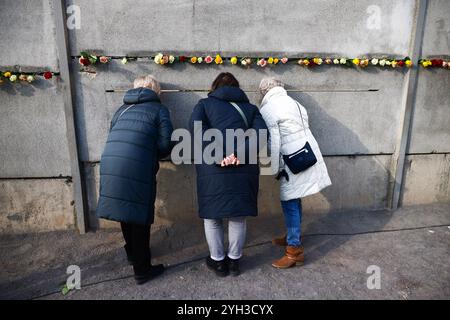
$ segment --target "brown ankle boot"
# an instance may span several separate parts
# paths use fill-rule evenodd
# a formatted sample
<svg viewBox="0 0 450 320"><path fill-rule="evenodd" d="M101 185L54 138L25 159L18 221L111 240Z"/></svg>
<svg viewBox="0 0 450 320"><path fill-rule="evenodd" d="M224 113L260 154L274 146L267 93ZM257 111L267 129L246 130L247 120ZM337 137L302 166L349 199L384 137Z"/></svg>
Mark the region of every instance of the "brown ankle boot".
<svg viewBox="0 0 450 320"><path fill-rule="evenodd" d="M304 249L302 246L298 247L287 246L286 248L285 255L280 259L273 262L272 265L273 267L283 269L291 267L297 264L298 265L303 265L304 261Z"/></svg>
<svg viewBox="0 0 450 320"><path fill-rule="evenodd" d="M288 245L287 242L287 236L285 233L285 235L281 237L275 238L272 239L272 244L276 246L282 246L286 247ZM302 239L302 238L300 235L300 244Z"/></svg>

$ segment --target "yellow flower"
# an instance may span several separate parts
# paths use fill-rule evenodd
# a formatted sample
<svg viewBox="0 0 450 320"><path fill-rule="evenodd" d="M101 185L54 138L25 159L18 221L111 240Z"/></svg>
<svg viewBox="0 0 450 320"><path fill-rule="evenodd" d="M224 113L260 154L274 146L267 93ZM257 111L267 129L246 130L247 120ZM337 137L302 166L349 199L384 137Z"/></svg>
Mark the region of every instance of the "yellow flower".
<svg viewBox="0 0 450 320"><path fill-rule="evenodd" d="M269 64L273 64L274 60L273 57L269 57L267 61Z"/></svg>
<svg viewBox="0 0 450 320"><path fill-rule="evenodd" d="M352 61L354 65L359 65L360 63L360 59L356 58L355 57Z"/></svg>
<svg viewBox="0 0 450 320"><path fill-rule="evenodd" d="M230 60L231 64L235 65L235 63L236 65L238 60L236 56L232 57Z"/></svg>
<svg viewBox="0 0 450 320"><path fill-rule="evenodd" d="M223 61L219 54L217 54L214 61L215 61L216 64L222 64L223 62Z"/></svg>
<svg viewBox="0 0 450 320"><path fill-rule="evenodd" d="M190 62L191 60L191 63L195 64L197 61L197 57L191 57Z"/></svg>
<svg viewBox="0 0 450 320"><path fill-rule="evenodd" d="M4 77L8 78L11 77L12 73L11 75L11 72L7 71L9 72L5 72L4 75Z"/></svg>
<svg viewBox="0 0 450 320"><path fill-rule="evenodd" d="M311 62L307 59L304 59L303 61L303 65L308 66L310 63Z"/></svg>
<svg viewBox="0 0 450 320"><path fill-rule="evenodd" d="M274 64L278 64L279 60L278 58L274 58L273 63Z"/></svg>
<svg viewBox="0 0 450 320"><path fill-rule="evenodd" d="M316 57L316 58L313 59L313 62L317 65L321 65L323 61L321 58Z"/></svg>
<svg viewBox="0 0 450 320"><path fill-rule="evenodd" d="M412 65L412 61L411 60L407 60L406 59L405 64L407 67L411 67Z"/></svg>

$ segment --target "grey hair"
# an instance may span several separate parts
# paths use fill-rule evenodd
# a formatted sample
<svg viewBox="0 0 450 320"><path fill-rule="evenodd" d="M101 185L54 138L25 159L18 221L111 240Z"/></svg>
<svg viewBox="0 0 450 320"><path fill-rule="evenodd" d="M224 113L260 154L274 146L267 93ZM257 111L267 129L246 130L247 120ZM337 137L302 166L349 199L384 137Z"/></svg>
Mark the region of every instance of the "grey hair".
<svg viewBox="0 0 450 320"><path fill-rule="evenodd" d="M275 87L280 87L284 88L284 83L280 80L278 78L272 77L266 77L262 79L259 85L259 90L263 97L264 96L265 96L269 90Z"/></svg>
<svg viewBox="0 0 450 320"><path fill-rule="evenodd" d="M134 81L134 88L145 87L143 88L148 88L154 91L159 95L160 95L161 90L159 82L156 79L153 75L147 75L143 76L138 76Z"/></svg>

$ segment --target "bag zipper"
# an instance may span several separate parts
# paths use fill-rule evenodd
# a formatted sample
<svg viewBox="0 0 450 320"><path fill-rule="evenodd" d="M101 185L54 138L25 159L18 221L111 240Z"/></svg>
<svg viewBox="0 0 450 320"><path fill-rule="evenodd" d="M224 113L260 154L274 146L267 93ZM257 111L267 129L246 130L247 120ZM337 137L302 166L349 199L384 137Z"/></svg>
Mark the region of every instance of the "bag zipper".
<svg viewBox="0 0 450 320"><path fill-rule="evenodd" d="M289 159L303 152L309 153L307 152L309 151L305 148L306 149L302 149L293 154L288 157Z"/></svg>

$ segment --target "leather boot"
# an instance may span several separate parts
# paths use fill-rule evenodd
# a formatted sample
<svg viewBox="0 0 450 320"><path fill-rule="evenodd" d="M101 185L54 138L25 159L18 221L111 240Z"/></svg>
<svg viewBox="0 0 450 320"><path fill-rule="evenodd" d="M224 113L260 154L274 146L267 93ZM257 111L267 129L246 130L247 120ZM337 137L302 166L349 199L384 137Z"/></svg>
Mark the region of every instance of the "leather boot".
<svg viewBox="0 0 450 320"><path fill-rule="evenodd" d="M298 247L288 246L287 246L285 251L285 255L280 259L273 262L272 266L276 268L283 269L291 267L295 265L303 265L304 261L304 250L303 246Z"/></svg>
<svg viewBox="0 0 450 320"><path fill-rule="evenodd" d="M272 239L272 244L276 246L282 246L286 247L288 245L287 242L287 236L285 233L285 235L281 237L275 238ZM300 235L300 244L302 240L301 236Z"/></svg>

